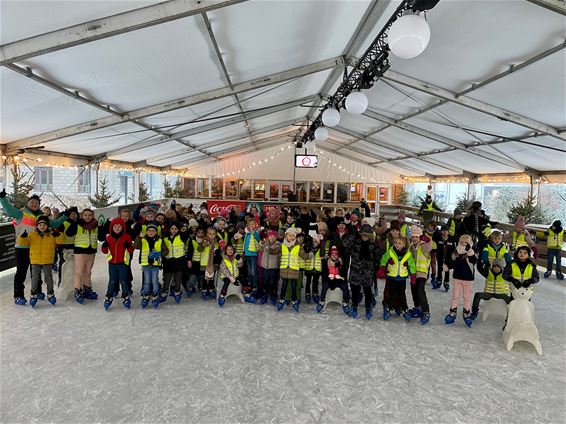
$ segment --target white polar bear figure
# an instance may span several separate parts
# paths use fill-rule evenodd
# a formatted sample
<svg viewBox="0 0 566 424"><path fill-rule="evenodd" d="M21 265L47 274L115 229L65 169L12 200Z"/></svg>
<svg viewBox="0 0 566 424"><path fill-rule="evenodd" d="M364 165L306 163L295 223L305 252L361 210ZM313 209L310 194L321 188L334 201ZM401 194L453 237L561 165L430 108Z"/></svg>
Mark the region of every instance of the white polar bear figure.
<svg viewBox="0 0 566 424"><path fill-rule="evenodd" d="M508 311L508 306L506 302L502 299L493 298L484 302L482 310L482 322L485 322L488 318L493 316L496 317L506 318Z"/></svg>
<svg viewBox="0 0 566 424"><path fill-rule="evenodd" d="M526 341L532 344L535 348L538 354L542 356L542 348L539 339L539 334L534 322L534 309L533 304L529 301L533 293L532 287L526 288L522 287L518 289L512 286L511 288L513 299L508 307L508 312L507 323L503 335L504 342L508 351L511 350L515 342L522 341Z"/></svg>
<svg viewBox="0 0 566 424"><path fill-rule="evenodd" d="M67 301L74 296L74 280L75 268L74 251L71 249L64 249L63 254L64 262L62 266L61 285L57 288L56 298L60 301Z"/></svg>

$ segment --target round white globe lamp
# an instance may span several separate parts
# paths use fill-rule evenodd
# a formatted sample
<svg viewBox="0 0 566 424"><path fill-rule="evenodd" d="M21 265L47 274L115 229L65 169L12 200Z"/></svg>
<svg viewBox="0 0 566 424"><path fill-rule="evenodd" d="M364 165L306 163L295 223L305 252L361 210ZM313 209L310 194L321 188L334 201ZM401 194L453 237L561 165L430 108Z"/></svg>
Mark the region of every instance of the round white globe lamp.
<svg viewBox="0 0 566 424"><path fill-rule="evenodd" d="M359 91L354 91L349 94L346 98L345 103L346 110L350 113L356 115L360 115L365 112L368 106L368 98L363 92Z"/></svg>
<svg viewBox="0 0 566 424"><path fill-rule="evenodd" d="M331 108L327 108L323 113L322 118L323 124L327 127L333 127L337 125L340 121L340 113L337 109Z"/></svg>
<svg viewBox="0 0 566 424"><path fill-rule="evenodd" d="M423 16L416 14L407 14L397 19L392 25L388 33L388 44L391 51L398 57L404 59L410 59L416 57L424 51L430 40L430 29L428 24Z"/></svg>
<svg viewBox="0 0 566 424"><path fill-rule="evenodd" d="M314 136L315 134L315 139L319 141L325 141L328 137L328 130L324 127L318 127L315 131Z"/></svg>

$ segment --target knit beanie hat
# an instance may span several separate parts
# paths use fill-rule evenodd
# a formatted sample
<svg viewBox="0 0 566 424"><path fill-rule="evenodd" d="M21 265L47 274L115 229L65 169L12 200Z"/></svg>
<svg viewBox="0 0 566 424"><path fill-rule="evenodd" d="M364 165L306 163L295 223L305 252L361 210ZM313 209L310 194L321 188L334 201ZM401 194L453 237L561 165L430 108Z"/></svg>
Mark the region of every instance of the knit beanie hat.
<svg viewBox="0 0 566 424"><path fill-rule="evenodd" d="M335 254L339 255L339 250L336 246L332 246L329 252L331 254L329 255Z"/></svg>
<svg viewBox="0 0 566 424"><path fill-rule="evenodd" d="M193 218L194 219L190 219L188 223L189 227L198 227L199 225L197 220Z"/></svg>
<svg viewBox="0 0 566 424"><path fill-rule="evenodd" d="M328 227L326 223L324 222L319 222L317 223L318 231L319 233L324 230L324 231L328 232Z"/></svg>
<svg viewBox="0 0 566 424"><path fill-rule="evenodd" d="M271 231L268 231L267 235L269 236L273 236L277 237L278 233L278 232L274 230L269 230Z"/></svg>
<svg viewBox="0 0 566 424"><path fill-rule="evenodd" d="M44 215L42 215L38 217L36 221L36 226L43 222L49 226L49 224L50 222L48 217Z"/></svg>
<svg viewBox="0 0 566 424"><path fill-rule="evenodd" d="M449 227L448 226L444 224L444 225L441 226L441 231L449 231Z"/></svg>
<svg viewBox="0 0 566 424"><path fill-rule="evenodd" d="M367 224L363 224L360 229L360 235L372 235L373 232L372 229L371 225Z"/></svg>
<svg viewBox="0 0 566 424"><path fill-rule="evenodd" d="M146 227L146 231L152 228L156 230L157 232L157 226L154 224L148 224Z"/></svg>
<svg viewBox="0 0 566 424"><path fill-rule="evenodd" d="M77 215L79 214L78 207L74 206L71 206L68 210L69 213L73 213L74 211Z"/></svg>
<svg viewBox="0 0 566 424"><path fill-rule="evenodd" d="M519 247L518 247L515 253L515 258L517 258L517 255L519 251L524 250L527 252L529 257L531 256L531 249L527 246L521 246Z"/></svg>
<svg viewBox="0 0 566 424"><path fill-rule="evenodd" d="M417 236L419 237L423 235L423 230L419 227L415 225L412 225L410 229L411 236Z"/></svg>

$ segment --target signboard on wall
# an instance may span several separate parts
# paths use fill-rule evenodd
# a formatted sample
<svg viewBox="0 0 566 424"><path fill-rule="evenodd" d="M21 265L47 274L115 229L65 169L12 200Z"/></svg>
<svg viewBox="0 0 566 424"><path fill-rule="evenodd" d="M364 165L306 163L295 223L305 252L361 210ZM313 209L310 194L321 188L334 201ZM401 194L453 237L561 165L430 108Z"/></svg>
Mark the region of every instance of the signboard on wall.
<svg viewBox="0 0 566 424"><path fill-rule="evenodd" d="M229 212L229 211L237 205L242 211L245 210L246 204L244 201L230 200L229 201L225 200L207 200L209 217L213 218L223 214L225 210Z"/></svg>
<svg viewBox="0 0 566 424"><path fill-rule="evenodd" d="M15 253L15 230L13 224L9 223L4 224L0 224L0 271L6 270L16 266Z"/></svg>
<svg viewBox="0 0 566 424"><path fill-rule="evenodd" d="M265 216L270 209L275 209L279 211L280 207L276 204L272 204L265 202L253 201L250 201L246 202L246 211L249 212L251 207L254 206L258 209L258 212L260 216Z"/></svg>

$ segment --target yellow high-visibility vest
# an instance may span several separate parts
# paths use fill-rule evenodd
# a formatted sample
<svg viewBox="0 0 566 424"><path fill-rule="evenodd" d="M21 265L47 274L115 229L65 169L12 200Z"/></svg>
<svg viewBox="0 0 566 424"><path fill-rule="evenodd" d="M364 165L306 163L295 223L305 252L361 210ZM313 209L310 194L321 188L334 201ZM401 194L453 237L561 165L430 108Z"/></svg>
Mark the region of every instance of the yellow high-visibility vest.
<svg viewBox="0 0 566 424"><path fill-rule="evenodd" d="M179 235L176 235L172 242L169 237L164 239L165 245L168 249L168 253L166 256L167 259L175 258L180 258L186 255L186 246Z"/></svg>
<svg viewBox="0 0 566 424"><path fill-rule="evenodd" d="M489 269L484 288L484 292L495 294L501 294L510 295L510 292L508 284L503 278L502 273L498 274L496 278L493 273Z"/></svg>
<svg viewBox="0 0 566 424"><path fill-rule="evenodd" d="M295 270L300 270L299 261L300 257L299 254L300 246L294 245L290 251L285 244L282 244L282 255L281 260L280 269L284 269L289 268Z"/></svg>
<svg viewBox="0 0 566 424"><path fill-rule="evenodd" d="M400 261L396 253L393 248L390 248L389 253L390 258L394 260L394 265L388 264L387 269L387 275L391 277L406 277L409 275L409 271L408 267L403 265L411 257L411 253L409 250Z"/></svg>
<svg viewBox="0 0 566 424"><path fill-rule="evenodd" d="M563 242L564 230L563 230L558 233L556 233L549 229L548 232L549 233L547 239L547 248L550 249L561 249L563 244Z"/></svg>
<svg viewBox="0 0 566 424"><path fill-rule="evenodd" d="M528 264L525 268L523 273L521 273L521 271L518 265L514 262L511 264L512 272L512 277L521 282L521 283L532 278L533 269L533 265L532 264Z"/></svg>
<svg viewBox="0 0 566 424"><path fill-rule="evenodd" d="M314 256L306 260L305 265L305 270L310 271L314 270L313 269L317 272L322 272L322 261L320 255L320 248L314 255Z"/></svg>
<svg viewBox="0 0 566 424"><path fill-rule="evenodd" d="M98 228L96 227L92 230L87 230L78 224L77 229L77 233L75 239L74 246L80 248L86 248L91 247L94 249L96 249L98 245Z"/></svg>
<svg viewBox="0 0 566 424"><path fill-rule="evenodd" d="M129 265L130 263L131 256L127 249L125 249L124 256L124 263L125 265ZM113 258L111 251L111 249L108 249L107 259L109 263L110 262Z"/></svg>
<svg viewBox="0 0 566 424"><path fill-rule="evenodd" d="M198 248L199 244L196 240L192 239L193 240L190 240L193 246L193 254L191 260L195 262L200 262L201 260L201 258L202 252L198 251Z"/></svg>
<svg viewBox="0 0 566 424"><path fill-rule="evenodd" d="M417 272L428 273L429 267L430 267L431 259L430 257L426 257L423 252L420 244L419 244L416 251L416 257L414 257L416 264L416 270Z"/></svg>
<svg viewBox="0 0 566 424"><path fill-rule="evenodd" d="M151 250L148 242L145 237L141 239L142 246L140 256L140 262L142 267L150 265L148 260L148 256ZM162 239L157 239L155 242L153 251L161 252L162 246ZM159 266L161 263L161 258L157 258L159 259L154 259L152 266Z"/></svg>
<svg viewBox="0 0 566 424"><path fill-rule="evenodd" d="M497 250L496 251L490 242L483 250L488 252L489 263L490 262L491 263L496 259L504 259L505 254L509 252L508 251L507 247L503 242L501 245L499 249Z"/></svg>
<svg viewBox="0 0 566 424"><path fill-rule="evenodd" d="M76 236L75 235L71 236L67 236L66 232L72 223L68 221L64 221L63 223L64 229L64 233L65 237L63 245L74 245Z"/></svg>
<svg viewBox="0 0 566 424"><path fill-rule="evenodd" d="M239 276L239 270L237 264L238 261L234 258L231 261L227 258L223 258L224 263L229 270L231 274L234 278L238 278ZM220 273L220 279L223 279L228 277L222 273Z"/></svg>
<svg viewBox="0 0 566 424"><path fill-rule="evenodd" d="M512 246L513 250L517 250L519 247L526 246L528 247L528 243L526 242L524 233L519 234L515 231L513 231L512 236Z"/></svg>
<svg viewBox="0 0 566 424"><path fill-rule="evenodd" d="M210 250L210 246L206 246L202 252L201 253L201 258L200 263L201 267L206 267L208 264L208 259ZM213 245L215 250L219 248L218 242Z"/></svg>

